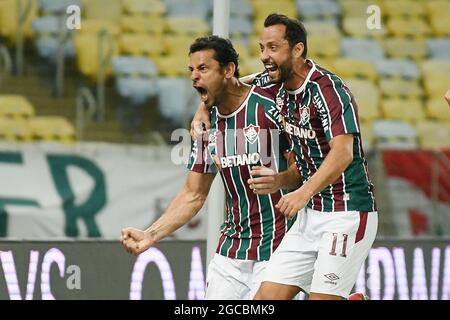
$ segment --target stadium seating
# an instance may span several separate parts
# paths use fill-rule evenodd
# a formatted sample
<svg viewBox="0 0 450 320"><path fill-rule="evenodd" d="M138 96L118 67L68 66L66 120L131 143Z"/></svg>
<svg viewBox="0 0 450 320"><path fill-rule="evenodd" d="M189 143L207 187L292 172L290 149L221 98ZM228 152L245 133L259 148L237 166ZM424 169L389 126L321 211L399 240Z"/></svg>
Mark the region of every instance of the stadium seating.
<svg viewBox="0 0 450 320"><path fill-rule="evenodd" d="M58 116L37 116L39 117L30 118L28 122L33 134L34 139L38 140L49 141L56 141L66 143L71 143L75 141L75 131L72 125L66 118Z"/></svg>
<svg viewBox="0 0 450 320"><path fill-rule="evenodd" d="M360 129L363 145L364 150L368 150L372 148L374 144L375 139L373 133L373 126L372 122L361 121L360 124Z"/></svg>
<svg viewBox="0 0 450 320"><path fill-rule="evenodd" d="M416 149L418 146L418 134L416 129L411 125L405 122L400 121L388 120L380 120L373 123L373 134L375 142L378 148L403 149Z"/></svg>
<svg viewBox="0 0 450 320"><path fill-rule="evenodd" d="M0 95L0 117L21 118L29 118L35 116L35 111L33 106L26 97L18 95Z"/></svg>
<svg viewBox="0 0 450 320"><path fill-rule="evenodd" d="M0 3L0 36L5 37L11 44L15 44L16 40L17 33L18 27L17 23L18 17L18 5L19 3L15 0L2 0ZM33 33L32 26L32 22L37 15L38 9L37 0L28 0L20 2L23 6L21 13L27 12L23 26L23 34L25 38L30 38Z"/></svg>
<svg viewBox="0 0 450 320"><path fill-rule="evenodd" d="M432 38L427 40L427 44L429 53L431 59L445 59L450 60L450 39L446 38Z"/></svg>
<svg viewBox="0 0 450 320"><path fill-rule="evenodd" d="M358 79L348 79L344 81L350 89L354 96L358 106L358 112L359 116L362 121L372 121L380 117L379 102L379 91L375 84L368 80Z"/></svg>
<svg viewBox="0 0 450 320"><path fill-rule="evenodd" d="M89 19L100 19L112 21L114 23L118 23L122 14L122 0L94 0L96 1L88 0L83 0L82 3L83 8L84 18ZM85 28L83 20L83 26L81 30Z"/></svg>
<svg viewBox="0 0 450 320"><path fill-rule="evenodd" d="M431 99L426 102L426 113L429 119L433 120L450 122L450 109L448 105L445 100L441 97L436 97L438 98ZM450 140L450 135L449 138Z"/></svg>
<svg viewBox="0 0 450 320"><path fill-rule="evenodd" d="M123 54L128 54L138 56L149 56L157 60L165 51L165 46L163 40L161 36L153 36L149 34L141 33L122 33L119 39L120 52Z"/></svg>
<svg viewBox="0 0 450 320"><path fill-rule="evenodd" d="M51 0L39 0L38 5L39 5L39 9L42 13L43 16L65 13L68 7L72 5L77 5L75 6L81 7L82 5L82 1L80 0L57 0L59 1Z"/></svg>
<svg viewBox="0 0 450 320"><path fill-rule="evenodd" d="M417 127L419 135L419 139L421 147L425 149L437 149L448 148L449 146L448 140L450 136L450 125L449 123L434 121L424 121L419 123L418 123Z"/></svg>
<svg viewBox="0 0 450 320"><path fill-rule="evenodd" d="M209 27L207 23L203 20L199 18L191 17L168 16L166 20L166 24L167 32L173 34L183 34L190 35L192 40L196 37L203 36L209 32Z"/></svg>
<svg viewBox="0 0 450 320"><path fill-rule="evenodd" d="M424 39L410 38L406 38L390 37L382 40L382 42L387 56L391 58L408 58L412 59L416 61L420 60L426 57L428 52L426 43Z"/></svg>
<svg viewBox="0 0 450 320"><path fill-rule="evenodd" d="M384 97L393 98L399 98L420 99L423 97L424 93L422 88L417 81L410 81L402 79L396 78L384 78L379 80L379 86L381 93Z"/></svg>
<svg viewBox="0 0 450 320"><path fill-rule="evenodd" d="M344 57L362 60L366 60L375 61L380 60L384 58L384 52L383 48L379 42L373 39L356 39L347 37L341 40L341 45L342 53Z"/></svg>
<svg viewBox="0 0 450 320"><path fill-rule="evenodd" d="M164 2L159 0L123 0L122 3L124 12L131 15L136 16L143 15L147 17L148 20L151 16L151 19L156 16L161 16L166 14L167 10L166 6Z"/></svg>
<svg viewBox="0 0 450 320"><path fill-rule="evenodd" d="M4 140L10 142L29 142L33 141L33 132L28 124L28 120L24 119L18 119L6 118L0 117L0 140Z"/></svg>
<svg viewBox="0 0 450 320"><path fill-rule="evenodd" d="M375 63L375 67L379 75L383 77L401 77L407 79L418 79L420 75L420 71L415 63L411 61L403 59L385 59L381 60L377 60Z"/></svg>
<svg viewBox="0 0 450 320"><path fill-rule="evenodd" d="M165 19L161 16L152 16L151 19L145 16L139 16L134 15L130 16L123 16L120 21L121 28L123 32L149 33L160 36L165 32Z"/></svg>
<svg viewBox="0 0 450 320"><path fill-rule="evenodd" d="M384 14L389 17L420 17L426 14L424 6L422 1L406 0L397 0L393 1L389 0L384 0L382 3L382 9Z"/></svg>
<svg viewBox="0 0 450 320"><path fill-rule="evenodd" d="M212 9L211 2L207 0L163 0L167 8L167 17L173 17L177 16L182 17L193 17L199 19L206 20L210 13Z"/></svg>
<svg viewBox="0 0 450 320"><path fill-rule="evenodd" d="M117 88L120 95L128 99L132 104L136 105L144 103L148 98L157 94L157 79L158 71L156 65L149 59L137 57L117 57L112 60L113 71L116 77Z"/></svg>
<svg viewBox="0 0 450 320"><path fill-rule="evenodd" d="M401 120L407 122L417 123L421 121L425 120L425 111L423 106L420 100L414 99L397 99L393 98L391 99L383 99L381 104L381 108L385 119Z"/></svg>
<svg viewBox="0 0 450 320"><path fill-rule="evenodd" d="M349 78L353 78L358 77L368 79L374 81L378 79L378 74L373 65L369 61L353 59L345 58L340 58L333 61L334 68L334 72L344 79Z"/></svg>

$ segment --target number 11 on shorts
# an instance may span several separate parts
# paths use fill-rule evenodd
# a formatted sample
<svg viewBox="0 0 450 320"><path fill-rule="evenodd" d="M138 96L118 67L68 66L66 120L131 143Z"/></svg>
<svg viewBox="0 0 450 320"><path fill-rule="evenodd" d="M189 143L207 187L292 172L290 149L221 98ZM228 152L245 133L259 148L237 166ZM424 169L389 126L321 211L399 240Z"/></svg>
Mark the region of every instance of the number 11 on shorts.
<svg viewBox="0 0 450 320"><path fill-rule="evenodd" d="M347 256L346 253L347 244L348 234L342 234L343 238L342 250L340 254L341 257L345 257ZM329 253L331 255L336 256L336 250L338 235L338 233L333 233L333 240L331 250Z"/></svg>

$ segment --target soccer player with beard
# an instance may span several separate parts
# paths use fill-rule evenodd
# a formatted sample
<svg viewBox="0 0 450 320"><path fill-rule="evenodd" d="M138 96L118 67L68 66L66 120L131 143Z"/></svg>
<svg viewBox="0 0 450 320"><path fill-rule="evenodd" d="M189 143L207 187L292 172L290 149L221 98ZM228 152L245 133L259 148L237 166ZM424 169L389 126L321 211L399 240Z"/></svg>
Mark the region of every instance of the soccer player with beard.
<svg viewBox="0 0 450 320"><path fill-rule="evenodd" d="M220 173L226 192L226 219L222 227L216 253L208 267L206 299L252 299L260 285L264 269L271 255L278 246L293 220L289 221L275 206L285 193L282 189L269 194L256 194L247 184L253 165L259 170L280 173L280 178L285 176L281 171L290 172L284 182L283 188L298 188L301 179L296 165L289 167L284 155L289 150L289 143L282 138L279 110L268 94L259 87L247 85L239 81L238 56L230 41L216 36L198 38L190 47L190 62L189 67L194 88L198 91L202 102L209 111L213 127L200 139L193 143L188 165L189 172L184 186L167 208L163 215L145 231L129 228L122 230L121 242L129 253L138 254L144 251L189 221L203 206L216 173Z"/></svg>
<svg viewBox="0 0 450 320"><path fill-rule="evenodd" d="M255 299L291 299L301 290L309 293L309 299L342 299L348 298L359 271L370 250L376 235L378 220L373 185L369 177L367 165L362 147L357 104L348 87L338 76L322 68L307 58L307 38L305 29L299 21L277 14L271 14L266 18L260 38L261 60L272 85L281 85L275 97L281 108L286 133L290 136L297 165L304 181L300 188L283 196L276 206L288 218L299 217L270 260L263 282L256 295ZM250 173L257 178L248 179L249 185L260 195L280 188L278 174L267 169L257 168ZM193 122L193 128L198 121L208 122L207 114L200 108Z"/></svg>

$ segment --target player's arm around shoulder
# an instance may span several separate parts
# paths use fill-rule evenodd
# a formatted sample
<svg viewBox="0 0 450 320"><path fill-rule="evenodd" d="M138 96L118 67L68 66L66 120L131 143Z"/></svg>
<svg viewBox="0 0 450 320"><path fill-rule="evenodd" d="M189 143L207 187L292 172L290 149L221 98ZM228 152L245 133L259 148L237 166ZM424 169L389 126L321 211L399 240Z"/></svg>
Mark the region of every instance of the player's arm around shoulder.
<svg viewBox="0 0 450 320"><path fill-rule="evenodd" d="M126 228L122 230L121 243L129 253L136 255L140 254L184 225L192 219L200 210L204 204L215 176L215 174L209 173L200 173L193 171L189 171L184 185L169 205L161 217L148 228L144 231L133 228Z"/></svg>

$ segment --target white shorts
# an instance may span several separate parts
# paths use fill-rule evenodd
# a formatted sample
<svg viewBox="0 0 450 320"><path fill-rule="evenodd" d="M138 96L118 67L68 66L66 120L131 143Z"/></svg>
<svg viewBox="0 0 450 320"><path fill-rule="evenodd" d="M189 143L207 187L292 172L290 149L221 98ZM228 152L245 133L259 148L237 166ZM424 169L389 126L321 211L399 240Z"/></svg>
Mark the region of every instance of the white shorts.
<svg viewBox="0 0 450 320"><path fill-rule="evenodd" d="M263 281L267 281L297 286L307 293L313 292L347 297L355 283L361 267L367 257L376 235L378 224L378 213L353 211L345 212L320 212L307 208L300 211L296 221L283 239L280 245L272 256L266 268Z"/></svg>
<svg viewBox="0 0 450 320"><path fill-rule="evenodd" d="M218 254L215 254L208 267L207 278L207 285L205 299L210 300L248 300L253 298L261 283L263 274L268 261L263 261L245 260L229 258Z"/></svg>

